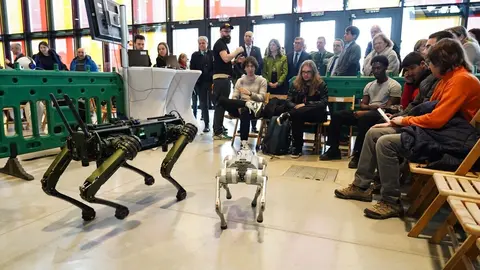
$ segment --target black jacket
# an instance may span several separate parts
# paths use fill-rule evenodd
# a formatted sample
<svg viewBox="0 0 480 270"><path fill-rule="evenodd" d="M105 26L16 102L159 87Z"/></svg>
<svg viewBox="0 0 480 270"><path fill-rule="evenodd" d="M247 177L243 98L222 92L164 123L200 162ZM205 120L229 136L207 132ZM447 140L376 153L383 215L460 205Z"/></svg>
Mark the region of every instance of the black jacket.
<svg viewBox="0 0 480 270"><path fill-rule="evenodd" d="M14 66L15 61L16 63L18 59L22 57L24 57L26 56L22 53L18 54L20 55L15 56L15 58L12 64L12 62L11 62L8 64L6 65L12 68L13 70Z"/></svg>
<svg viewBox="0 0 480 270"><path fill-rule="evenodd" d="M310 96L308 94L308 89L303 89L299 91L295 88L293 84L288 93L287 103L287 107L292 109L295 105L304 103L306 107L307 106L323 106L325 111L328 104L328 89L326 83L322 81L322 82L316 91L314 95ZM326 112L324 115L326 116Z"/></svg>
<svg viewBox="0 0 480 270"><path fill-rule="evenodd" d="M202 82L213 82L213 53L211 50L207 50L206 54L202 55L200 51L194 52L191 57L190 64L190 69L193 70L197 70L202 71L202 74L197 81L197 83Z"/></svg>
<svg viewBox="0 0 480 270"><path fill-rule="evenodd" d="M259 47L255 46L252 46L250 53L250 56L254 57L257 61L259 65L259 68L257 69L255 74L258 75L262 75L263 61L262 53ZM247 57L247 50L245 45L243 45L244 52L238 55L242 56Z"/></svg>
<svg viewBox="0 0 480 270"><path fill-rule="evenodd" d="M403 148L407 150L407 159L413 162L423 163L427 163L426 168L448 171L455 171L474 146L480 137L480 132L475 129L468 121L459 114L457 114L440 129L424 129L414 126L402 127L401 140ZM410 115L419 116L433 111L438 101L429 101L416 106L410 113ZM480 165L479 161L476 165Z"/></svg>
<svg viewBox="0 0 480 270"><path fill-rule="evenodd" d="M295 52L292 52L288 54L287 55L288 71L286 80L287 84L291 78L298 75L299 70L302 63L307 60L311 60L311 55L305 51L302 51L299 57L299 59L296 65L294 65L294 59Z"/></svg>
<svg viewBox="0 0 480 270"><path fill-rule="evenodd" d="M419 90L418 94L412 102L410 102L408 106L401 112L394 116L404 116L409 115L413 108L425 102L429 101L439 80L432 74L430 70L426 70L422 75L422 78L418 86Z"/></svg>

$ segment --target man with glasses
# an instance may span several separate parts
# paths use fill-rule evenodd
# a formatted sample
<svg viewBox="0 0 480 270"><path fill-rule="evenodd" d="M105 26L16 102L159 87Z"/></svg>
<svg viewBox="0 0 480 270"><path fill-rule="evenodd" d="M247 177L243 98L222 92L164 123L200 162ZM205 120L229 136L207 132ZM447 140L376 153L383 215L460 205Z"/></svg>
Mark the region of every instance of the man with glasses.
<svg viewBox="0 0 480 270"><path fill-rule="evenodd" d="M303 38L301 37L297 37L294 41L294 52L290 53L287 56L288 70L287 79L286 77L287 82L289 82L291 78L298 75L299 69L302 63L306 60L311 60L311 58L310 54L305 51L305 43Z"/></svg>
<svg viewBox="0 0 480 270"><path fill-rule="evenodd" d="M222 96L228 99L231 89L231 77L233 73L232 66L232 61L236 56L244 51L243 47L238 47L234 52L230 53L228 46L231 40L230 34L233 27L229 23L225 23L220 28L220 37L216 42L213 48L213 55L214 59L213 68L213 92L216 102ZM219 106L215 101L215 107L213 127L213 139L218 140L231 139L226 135L226 131L223 127L223 123L225 110L222 106Z"/></svg>

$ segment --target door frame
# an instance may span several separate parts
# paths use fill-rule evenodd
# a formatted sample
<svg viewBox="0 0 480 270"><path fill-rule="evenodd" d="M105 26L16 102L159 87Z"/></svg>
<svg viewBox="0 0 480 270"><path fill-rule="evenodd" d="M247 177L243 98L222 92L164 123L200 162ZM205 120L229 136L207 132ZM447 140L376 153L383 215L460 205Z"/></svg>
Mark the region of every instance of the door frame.
<svg viewBox="0 0 480 270"><path fill-rule="evenodd" d="M198 30L199 36L205 36L207 35L207 31L206 26L207 24L205 20L197 20L193 21L170 22L167 23L167 44L168 44L172 54L174 53L173 42L173 30L182 29L190 29L197 28Z"/></svg>
<svg viewBox="0 0 480 270"><path fill-rule="evenodd" d="M292 22L292 14L280 14L282 15L259 16L253 16L248 18L247 31L254 31L254 25L270 24L281 23L285 23L285 39L283 42L286 52L293 50L294 32L294 25ZM267 48L260 48L261 50L265 50ZM289 39L292 42L288 42Z"/></svg>

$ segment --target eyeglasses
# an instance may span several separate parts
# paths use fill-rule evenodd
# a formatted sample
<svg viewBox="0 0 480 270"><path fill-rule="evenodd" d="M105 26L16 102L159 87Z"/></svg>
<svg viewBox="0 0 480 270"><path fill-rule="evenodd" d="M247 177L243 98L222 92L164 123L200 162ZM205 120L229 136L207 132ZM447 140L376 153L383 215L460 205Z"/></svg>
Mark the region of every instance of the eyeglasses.
<svg viewBox="0 0 480 270"><path fill-rule="evenodd" d="M311 74L314 72L310 70L311 71L302 71L302 74Z"/></svg>

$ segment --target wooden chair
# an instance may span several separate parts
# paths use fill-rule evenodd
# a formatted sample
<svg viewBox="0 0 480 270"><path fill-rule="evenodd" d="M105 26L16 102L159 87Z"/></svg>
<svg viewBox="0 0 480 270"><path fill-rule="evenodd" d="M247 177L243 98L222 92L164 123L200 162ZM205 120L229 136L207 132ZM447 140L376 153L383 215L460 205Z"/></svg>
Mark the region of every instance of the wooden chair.
<svg viewBox="0 0 480 270"><path fill-rule="evenodd" d="M353 97L329 97L328 100L329 103L351 103L350 109L353 111L355 108L355 95L351 96ZM330 125L331 119L321 125L321 130L320 134L324 135L323 136L323 143L325 147L327 140L326 132L326 128ZM351 150L351 140L353 132L353 128L351 125L349 131L348 153L350 156ZM321 145L321 137L320 139L319 146Z"/></svg>
<svg viewBox="0 0 480 270"><path fill-rule="evenodd" d="M452 214L449 218L450 223L445 229L451 237L455 247L455 251L452 257L448 261L444 267L443 270L464 269L474 269L470 261L476 259L479 253L478 249L475 244L479 245L478 240L480 236L480 200L453 196L449 196L447 200L452 210ZM452 227L458 221L467 235L466 240L460 245L458 245L458 241ZM465 264L465 268L458 264L463 260Z"/></svg>
<svg viewBox="0 0 480 270"><path fill-rule="evenodd" d="M435 199L436 193L435 184L431 177L435 173L447 174L459 176L464 176L476 178L480 176L477 172L470 172L471 168L480 156L480 141L479 139L464 160L455 172L442 171L423 168L421 164L413 163L409 163L410 170L414 175L414 182L408 194L408 197L413 200L412 204L406 213L409 215L413 215L424 209ZM480 122L480 109L470 123L476 128Z"/></svg>

